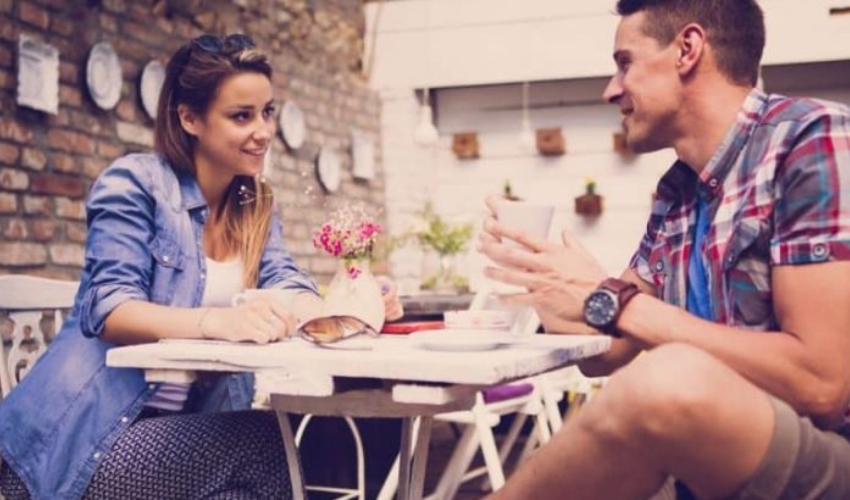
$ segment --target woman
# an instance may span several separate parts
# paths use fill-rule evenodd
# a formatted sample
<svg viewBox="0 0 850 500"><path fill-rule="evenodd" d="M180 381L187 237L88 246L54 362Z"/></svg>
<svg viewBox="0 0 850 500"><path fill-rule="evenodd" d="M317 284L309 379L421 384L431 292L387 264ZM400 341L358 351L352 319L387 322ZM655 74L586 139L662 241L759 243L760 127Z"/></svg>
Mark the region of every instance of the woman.
<svg viewBox="0 0 850 500"><path fill-rule="evenodd" d="M93 186L87 203L88 233L85 265L75 306L50 348L0 407L0 492L9 500L24 498L147 498L288 498L291 494L281 438L274 414L250 410L252 377L245 374L223 376L191 385L146 383L140 370L106 368L105 355L110 346L175 338L199 338L268 343L291 334L300 318L314 316L321 304L312 281L296 267L283 246L280 220L274 212L271 190L259 180L275 129L271 66L246 35L204 36L183 45L169 61L159 103L155 134L157 154L124 156L104 171ZM231 307L231 297L247 288L276 288L284 291ZM393 292L386 300L391 317L401 315Z"/></svg>

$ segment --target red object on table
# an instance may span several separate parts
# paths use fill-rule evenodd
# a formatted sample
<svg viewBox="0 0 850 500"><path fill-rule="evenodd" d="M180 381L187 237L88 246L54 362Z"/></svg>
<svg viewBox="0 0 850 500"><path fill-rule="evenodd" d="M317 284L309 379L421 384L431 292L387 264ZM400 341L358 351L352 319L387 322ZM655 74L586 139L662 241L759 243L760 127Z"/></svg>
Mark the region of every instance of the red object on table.
<svg viewBox="0 0 850 500"><path fill-rule="evenodd" d="M416 321L412 322L385 323L380 333L391 334L408 334L414 332L423 330L438 329L444 328L444 321Z"/></svg>

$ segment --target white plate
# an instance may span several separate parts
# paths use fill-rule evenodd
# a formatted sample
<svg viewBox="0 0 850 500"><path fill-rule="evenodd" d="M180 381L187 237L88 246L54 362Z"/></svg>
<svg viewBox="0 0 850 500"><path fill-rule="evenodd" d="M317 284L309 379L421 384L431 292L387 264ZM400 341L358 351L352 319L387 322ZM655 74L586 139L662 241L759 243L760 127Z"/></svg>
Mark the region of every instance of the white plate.
<svg viewBox="0 0 850 500"><path fill-rule="evenodd" d="M112 46L107 42L101 42L92 47L88 58L86 70L86 79L89 92L96 105L105 110L109 110L115 107L120 98L123 79L119 59Z"/></svg>
<svg viewBox="0 0 850 500"><path fill-rule="evenodd" d="M289 100L284 103L279 116L279 124L282 137L289 148L295 150L300 148L303 144L306 138L306 126L304 113L293 100Z"/></svg>
<svg viewBox="0 0 850 500"><path fill-rule="evenodd" d="M141 74L140 87L140 92L142 104L144 109L151 119L156 120L159 97L165 77L165 67L157 60L151 60L145 66Z"/></svg>
<svg viewBox="0 0 850 500"><path fill-rule="evenodd" d="M328 192L333 193L337 191L341 183L341 168L339 155L331 148L326 147L321 150L317 160L317 174L320 181L323 186Z"/></svg>
<svg viewBox="0 0 850 500"><path fill-rule="evenodd" d="M375 177L375 150L374 143L371 137L360 131L352 131L352 141L353 177L360 179L369 180Z"/></svg>
<svg viewBox="0 0 850 500"><path fill-rule="evenodd" d="M465 329L440 329L438 330L427 330L411 333L409 337L416 345L424 349L444 351L479 351L496 349L512 343L511 333L505 332Z"/></svg>

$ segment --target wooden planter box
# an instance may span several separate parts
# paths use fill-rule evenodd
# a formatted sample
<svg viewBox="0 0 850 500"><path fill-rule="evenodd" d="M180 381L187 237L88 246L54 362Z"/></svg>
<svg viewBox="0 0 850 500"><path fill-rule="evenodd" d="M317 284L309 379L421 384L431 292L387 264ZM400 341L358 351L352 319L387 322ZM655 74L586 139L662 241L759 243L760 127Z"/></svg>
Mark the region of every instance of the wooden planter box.
<svg viewBox="0 0 850 500"><path fill-rule="evenodd" d="M545 129L536 129L536 147L540 154L546 156L559 156L565 154L566 150L565 141L564 137L560 128L549 128Z"/></svg>
<svg viewBox="0 0 850 500"><path fill-rule="evenodd" d="M479 148L479 141L475 132L463 132L454 134L453 137L452 149L458 159L465 160L472 159L476 159L480 157Z"/></svg>
<svg viewBox="0 0 850 500"><path fill-rule="evenodd" d="M580 215L587 216L595 216L601 214L603 209L602 198L600 195L594 194L585 194L575 198L575 212Z"/></svg>

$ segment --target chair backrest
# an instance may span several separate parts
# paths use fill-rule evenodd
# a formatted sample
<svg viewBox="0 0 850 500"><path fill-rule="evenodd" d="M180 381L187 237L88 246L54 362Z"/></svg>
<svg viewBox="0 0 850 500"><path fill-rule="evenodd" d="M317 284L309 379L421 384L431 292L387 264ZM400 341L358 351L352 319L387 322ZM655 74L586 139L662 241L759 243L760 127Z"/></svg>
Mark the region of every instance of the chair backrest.
<svg viewBox="0 0 850 500"><path fill-rule="evenodd" d="M79 285L78 281L68 281L24 275L2 275L0 279L0 332L11 333L9 346L4 338L0 338L0 394L4 398L19 382L46 349L46 344L50 336L58 332L61 327L63 310L71 308Z"/></svg>

